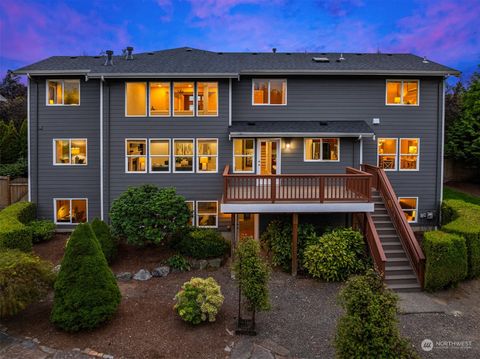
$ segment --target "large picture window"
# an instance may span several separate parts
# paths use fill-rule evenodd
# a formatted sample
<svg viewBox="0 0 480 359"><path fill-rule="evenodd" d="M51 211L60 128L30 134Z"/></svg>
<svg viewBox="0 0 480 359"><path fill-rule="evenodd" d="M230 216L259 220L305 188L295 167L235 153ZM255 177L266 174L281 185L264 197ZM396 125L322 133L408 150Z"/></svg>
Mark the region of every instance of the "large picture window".
<svg viewBox="0 0 480 359"><path fill-rule="evenodd" d="M146 161L147 163L147 139L126 139L126 173L142 173L147 172Z"/></svg>
<svg viewBox="0 0 480 359"><path fill-rule="evenodd" d="M150 139L149 146L150 168L150 172L157 173L170 173L170 139Z"/></svg>
<svg viewBox="0 0 480 359"><path fill-rule="evenodd" d="M218 139L197 139L197 172L211 172L216 173L218 165Z"/></svg>
<svg viewBox="0 0 480 359"><path fill-rule="evenodd" d="M53 143L54 149L54 165L87 165L87 139L54 139Z"/></svg>
<svg viewBox="0 0 480 359"><path fill-rule="evenodd" d="M218 82L197 82L197 116L218 116Z"/></svg>
<svg viewBox="0 0 480 359"><path fill-rule="evenodd" d="M197 201L196 216L196 221L197 227L212 228L218 228L218 201Z"/></svg>
<svg viewBox="0 0 480 359"><path fill-rule="evenodd" d="M174 139L173 145L174 147L174 172L184 172L189 173L194 172L194 139Z"/></svg>
<svg viewBox="0 0 480 359"><path fill-rule="evenodd" d="M419 169L419 142L420 142L418 138L400 138L400 170L406 170L404 171L412 170L414 171Z"/></svg>
<svg viewBox="0 0 480 359"><path fill-rule="evenodd" d="M253 79L252 84L252 101L253 105L286 105L287 101L287 79Z"/></svg>
<svg viewBox="0 0 480 359"><path fill-rule="evenodd" d="M419 101L419 80L387 80L386 85L386 105L418 105Z"/></svg>
<svg viewBox="0 0 480 359"><path fill-rule="evenodd" d="M54 105L80 105L80 80L47 80L47 105L53 106Z"/></svg>
<svg viewBox="0 0 480 359"><path fill-rule="evenodd" d="M254 139L233 139L233 164L234 166L233 171L237 173L254 173L254 160L255 156L254 145Z"/></svg>
<svg viewBox="0 0 480 359"><path fill-rule="evenodd" d="M339 144L340 140L337 138L308 138L304 140L304 161L317 161L322 162L333 161L331 162L339 161Z"/></svg>
<svg viewBox="0 0 480 359"><path fill-rule="evenodd" d="M149 105L150 111L150 116L170 116L170 101L171 103L170 94L170 82L151 82L149 85L150 92L149 95L150 101Z"/></svg>
<svg viewBox="0 0 480 359"><path fill-rule="evenodd" d="M194 116L194 82L174 82L174 116Z"/></svg>
<svg viewBox="0 0 480 359"><path fill-rule="evenodd" d="M142 117L147 115L147 86L146 82L126 82L126 116L137 117Z"/></svg>
<svg viewBox="0 0 480 359"><path fill-rule="evenodd" d="M397 138L378 138L378 166L383 169L387 171L392 170L396 170L397 166Z"/></svg>
<svg viewBox="0 0 480 359"><path fill-rule="evenodd" d="M54 218L56 224L72 224L83 223L87 221L88 215L88 200L84 198L82 199L54 199Z"/></svg>
<svg viewBox="0 0 480 359"><path fill-rule="evenodd" d="M408 197L399 197L399 202L402 209L409 223L415 223L417 222L418 202L418 198L416 197L406 198Z"/></svg>

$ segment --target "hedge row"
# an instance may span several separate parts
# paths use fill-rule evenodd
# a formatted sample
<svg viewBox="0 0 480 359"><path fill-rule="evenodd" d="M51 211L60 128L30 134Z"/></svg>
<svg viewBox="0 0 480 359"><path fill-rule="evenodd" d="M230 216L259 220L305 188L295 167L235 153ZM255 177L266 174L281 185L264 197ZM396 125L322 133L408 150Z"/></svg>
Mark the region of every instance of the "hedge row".
<svg viewBox="0 0 480 359"><path fill-rule="evenodd" d="M18 202L6 208L0 212L0 249L17 249L26 252L30 252L32 249L32 233L26 224L35 219L36 211L36 207L34 203L28 202Z"/></svg>

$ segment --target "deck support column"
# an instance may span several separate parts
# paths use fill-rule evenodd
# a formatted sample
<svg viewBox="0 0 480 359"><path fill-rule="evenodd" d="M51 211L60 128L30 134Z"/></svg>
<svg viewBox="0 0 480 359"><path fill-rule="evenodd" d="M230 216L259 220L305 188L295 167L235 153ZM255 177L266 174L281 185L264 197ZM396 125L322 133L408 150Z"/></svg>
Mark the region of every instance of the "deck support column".
<svg viewBox="0 0 480 359"><path fill-rule="evenodd" d="M297 276L298 262L297 254L298 250L298 213L293 213L292 218L292 243L291 247L292 261L291 266L292 276Z"/></svg>

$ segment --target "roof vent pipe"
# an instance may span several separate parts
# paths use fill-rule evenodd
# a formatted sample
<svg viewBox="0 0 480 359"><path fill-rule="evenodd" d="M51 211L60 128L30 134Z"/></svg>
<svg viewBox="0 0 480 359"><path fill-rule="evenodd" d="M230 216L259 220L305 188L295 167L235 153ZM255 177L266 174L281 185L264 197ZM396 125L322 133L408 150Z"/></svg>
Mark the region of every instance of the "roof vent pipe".
<svg viewBox="0 0 480 359"><path fill-rule="evenodd" d="M272 52L275 54L277 50L276 48L272 48Z"/></svg>
<svg viewBox="0 0 480 359"><path fill-rule="evenodd" d="M422 62L425 63L429 63L429 62L426 57L427 56L424 56Z"/></svg>
<svg viewBox="0 0 480 359"><path fill-rule="evenodd" d="M339 59L341 61L345 60L344 55L343 57L343 53L341 53Z"/></svg>
<svg viewBox="0 0 480 359"><path fill-rule="evenodd" d="M113 66L113 52L114 54L113 50L107 50L106 52L107 58L104 65L107 66Z"/></svg>
<svg viewBox="0 0 480 359"><path fill-rule="evenodd" d="M133 47L130 46L126 48L126 52L125 59L128 60L133 60Z"/></svg>

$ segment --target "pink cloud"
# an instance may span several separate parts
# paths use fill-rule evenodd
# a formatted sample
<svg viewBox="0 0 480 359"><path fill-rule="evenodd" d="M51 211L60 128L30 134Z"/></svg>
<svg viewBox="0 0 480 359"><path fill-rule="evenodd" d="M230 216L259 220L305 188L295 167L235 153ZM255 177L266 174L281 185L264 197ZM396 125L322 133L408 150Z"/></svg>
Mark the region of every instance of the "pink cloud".
<svg viewBox="0 0 480 359"><path fill-rule="evenodd" d="M266 3L265 0L204 0L200 1L196 0L189 0L191 5L192 13L193 16L198 18L203 19L211 17L222 17L228 15L232 9L239 5L248 5L246 4L262 5ZM273 3L281 3L281 0L274 0L267 3L270 5Z"/></svg>

